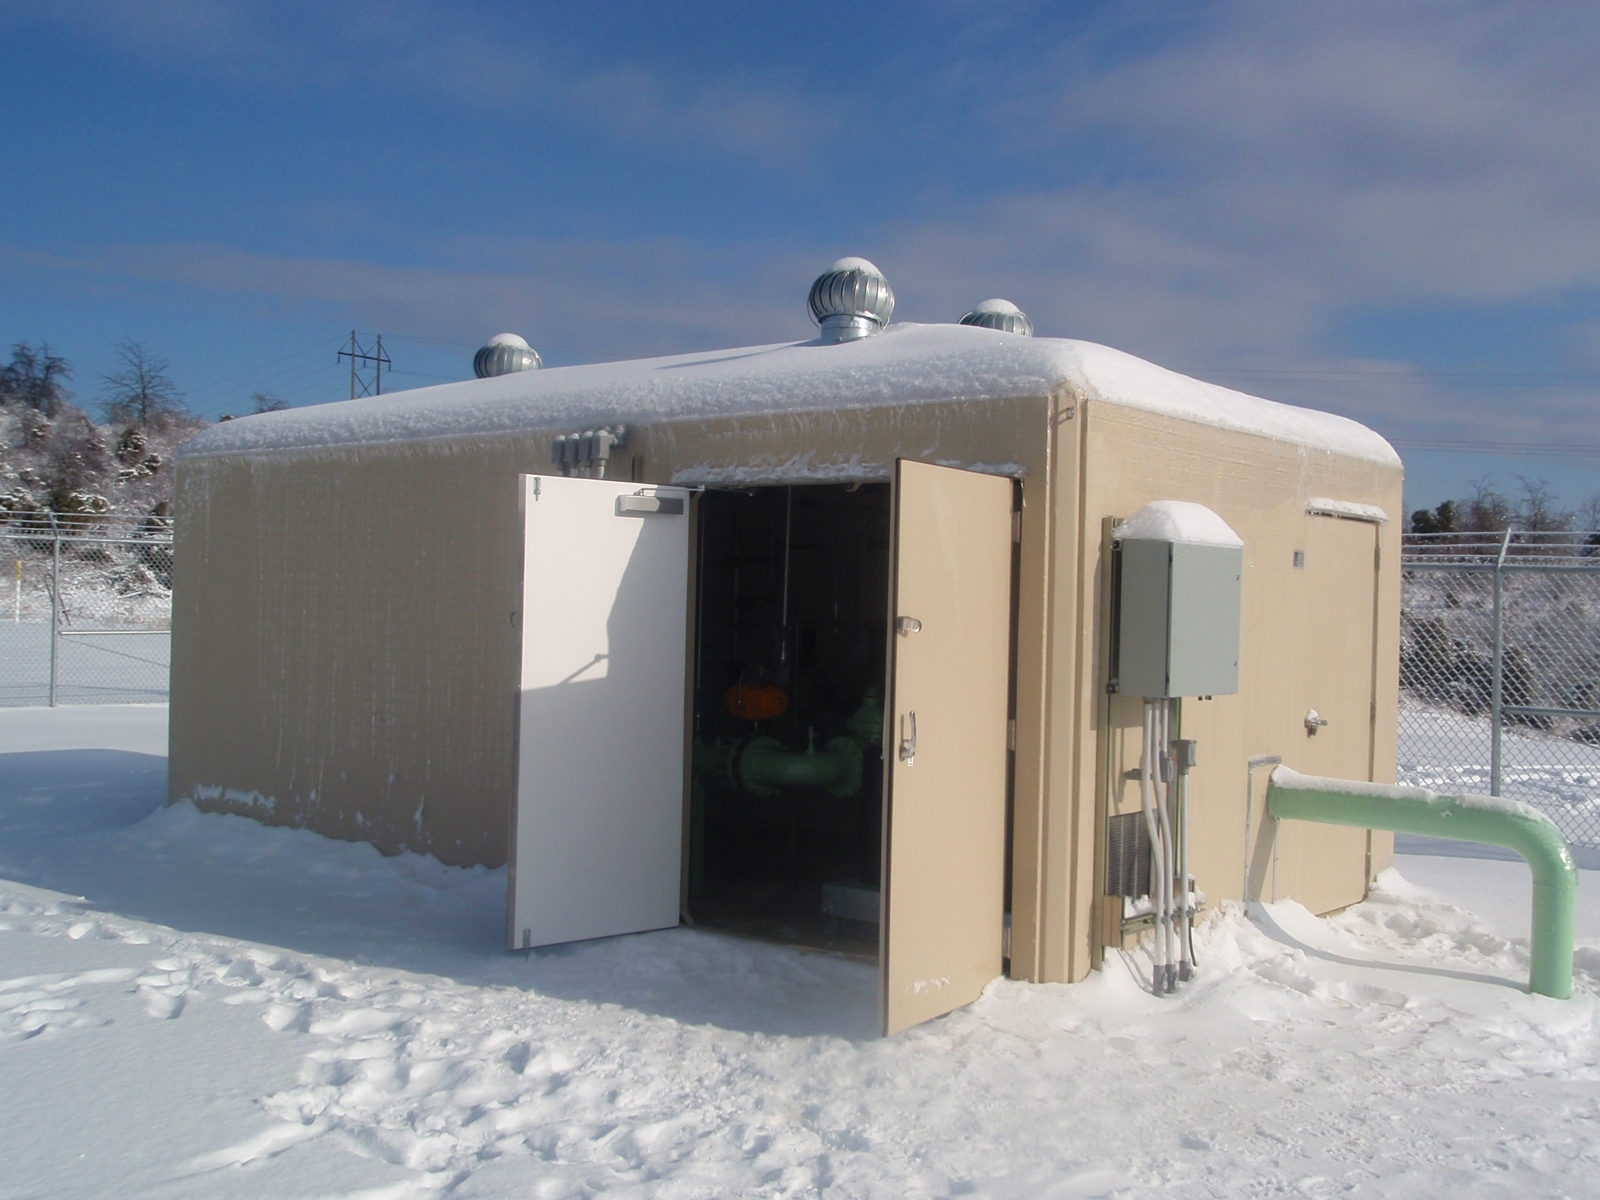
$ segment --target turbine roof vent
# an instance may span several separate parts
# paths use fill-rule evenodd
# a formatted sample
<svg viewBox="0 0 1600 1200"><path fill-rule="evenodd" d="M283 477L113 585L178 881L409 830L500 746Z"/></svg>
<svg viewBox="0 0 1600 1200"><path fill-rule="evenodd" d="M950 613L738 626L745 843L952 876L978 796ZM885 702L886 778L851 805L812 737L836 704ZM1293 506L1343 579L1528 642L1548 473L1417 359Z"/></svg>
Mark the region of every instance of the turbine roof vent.
<svg viewBox="0 0 1600 1200"><path fill-rule="evenodd" d="M895 305L894 294L886 278L873 263L861 258L847 257L838 260L812 284L807 304L812 317L820 326L822 343L829 344L857 340L878 333L888 324Z"/></svg>
<svg viewBox="0 0 1600 1200"><path fill-rule="evenodd" d="M543 365L541 357L522 337L509 333L501 333L491 338L474 356L473 364L475 375L479 378L498 376L523 371L540 369Z"/></svg>
<svg viewBox="0 0 1600 1200"><path fill-rule="evenodd" d="M1004 299L994 298L982 302L960 318L959 324L993 329L1033 337L1034 329L1031 319L1014 304Z"/></svg>

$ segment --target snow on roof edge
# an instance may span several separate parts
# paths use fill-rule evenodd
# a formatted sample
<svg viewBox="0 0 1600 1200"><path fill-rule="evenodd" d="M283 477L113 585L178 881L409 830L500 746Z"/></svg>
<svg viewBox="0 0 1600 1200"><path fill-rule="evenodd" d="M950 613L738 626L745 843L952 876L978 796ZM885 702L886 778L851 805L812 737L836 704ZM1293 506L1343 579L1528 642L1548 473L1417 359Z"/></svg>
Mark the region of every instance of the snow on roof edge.
<svg viewBox="0 0 1600 1200"><path fill-rule="evenodd" d="M1378 506L1364 503L1323 497L1310 497L1306 503L1306 513L1380 524L1386 524L1389 518L1385 510Z"/></svg>
<svg viewBox="0 0 1600 1200"><path fill-rule="evenodd" d="M1184 376L1108 346L1066 339L1022 338L975 326L899 324L871 339L825 347L814 340L516 373L243 418L206 429L181 451L182 459L279 454L433 441L470 441L509 433L560 431L618 421L639 424L798 412L1031 398L1070 392L1082 400L1096 400L1383 464L1400 465L1399 456L1379 434L1348 418L1271 401Z"/></svg>

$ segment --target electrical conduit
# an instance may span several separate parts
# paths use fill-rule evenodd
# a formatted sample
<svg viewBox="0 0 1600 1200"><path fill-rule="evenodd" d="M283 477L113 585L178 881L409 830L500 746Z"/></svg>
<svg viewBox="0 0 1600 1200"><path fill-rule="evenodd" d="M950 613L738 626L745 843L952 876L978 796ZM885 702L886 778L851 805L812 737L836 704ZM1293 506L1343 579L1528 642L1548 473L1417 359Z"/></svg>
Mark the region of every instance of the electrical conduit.
<svg viewBox="0 0 1600 1200"><path fill-rule="evenodd" d="M1578 875L1569 849L1551 819L1529 806L1502 798L1473 794L1439 794L1423 788L1382 785L1302 775L1280 765L1271 773L1267 808L1276 819L1292 819L1445 838L1503 846L1525 857L1533 873L1532 946L1529 991L1564 1000L1571 995Z"/></svg>
<svg viewBox="0 0 1600 1200"><path fill-rule="evenodd" d="M1144 705L1143 738L1139 768L1141 804L1149 839L1151 857L1150 890L1153 922L1152 937L1152 990L1157 996L1172 990L1169 934L1171 873L1168 867L1168 847L1164 806L1157 792L1159 723L1158 706L1164 702L1147 697Z"/></svg>

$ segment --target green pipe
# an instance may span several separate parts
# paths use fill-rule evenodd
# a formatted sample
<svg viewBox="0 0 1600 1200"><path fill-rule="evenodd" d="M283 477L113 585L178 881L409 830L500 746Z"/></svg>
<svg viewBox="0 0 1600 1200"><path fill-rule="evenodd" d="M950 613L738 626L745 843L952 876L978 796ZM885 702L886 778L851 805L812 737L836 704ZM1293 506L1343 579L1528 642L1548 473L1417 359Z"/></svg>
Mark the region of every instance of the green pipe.
<svg viewBox="0 0 1600 1200"><path fill-rule="evenodd" d="M763 735L724 745L693 744L693 770L698 777L720 777L737 790L758 796L773 796L780 788L794 786L821 786L836 796L847 797L859 792L863 780L864 752L859 742L852 737L834 737L819 752L812 743L804 752L788 751L778 739Z"/></svg>
<svg viewBox="0 0 1600 1200"><path fill-rule="evenodd" d="M1533 873L1532 946L1529 991L1564 1000L1571 995L1578 875L1568 847L1550 818L1529 806L1502 798L1473 794L1442 795L1423 788L1383 785L1301 775L1281 765L1273 771L1268 788L1268 808L1274 817L1415 834L1504 846L1525 857Z"/></svg>
<svg viewBox="0 0 1600 1200"><path fill-rule="evenodd" d="M856 740L846 737L832 738L819 753L812 744L803 752L788 752L776 738L755 737L746 745L738 765L739 782L754 795L769 795L784 786L823 786L834 795L847 796L855 794L861 787L863 752Z"/></svg>

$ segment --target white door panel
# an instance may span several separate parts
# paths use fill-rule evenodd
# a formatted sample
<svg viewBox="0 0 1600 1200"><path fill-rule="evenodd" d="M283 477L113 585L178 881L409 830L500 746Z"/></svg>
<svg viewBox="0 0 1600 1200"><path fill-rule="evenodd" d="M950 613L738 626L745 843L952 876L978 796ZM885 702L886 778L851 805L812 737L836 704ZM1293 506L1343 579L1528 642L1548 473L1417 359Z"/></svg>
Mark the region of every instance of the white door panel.
<svg viewBox="0 0 1600 1200"><path fill-rule="evenodd" d="M509 888L508 943L513 947L538 946L677 925L679 918L689 524L687 491L589 479L523 476L524 541L521 682L519 695L516 809Z"/></svg>

